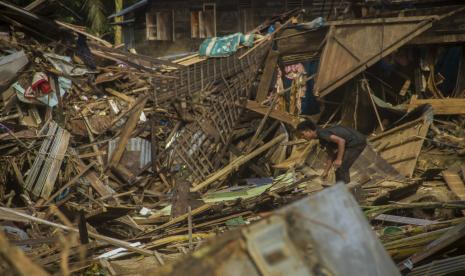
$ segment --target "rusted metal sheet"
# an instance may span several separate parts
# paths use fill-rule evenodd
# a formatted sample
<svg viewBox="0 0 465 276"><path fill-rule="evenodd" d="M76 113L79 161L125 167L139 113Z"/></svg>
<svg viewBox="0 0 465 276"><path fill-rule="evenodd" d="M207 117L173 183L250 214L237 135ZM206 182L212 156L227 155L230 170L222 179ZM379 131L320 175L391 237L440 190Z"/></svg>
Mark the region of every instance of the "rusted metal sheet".
<svg viewBox="0 0 465 276"><path fill-rule="evenodd" d="M371 66L382 58L390 54L394 51L431 27L437 16L427 16L423 17L388 18L382 19L358 20L331 22L331 26L326 38L326 43L320 60L320 64L317 76L315 82L315 93L321 97L325 96L367 68Z"/></svg>
<svg viewBox="0 0 465 276"><path fill-rule="evenodd" d="M133 138L129 139L127 145L126 143L125 151L120 162L124 164L135 171L138 169L141 169L151 162L151 144L149 141L136 137L138 138ZM108 149L108 161L118 144L119 138L110 141Z"/></svg>
<svg viewBox="0 0 465 276"><path fill-rule="evenodd" d="M283 30L280 35L280 36L275 39L278 48L282 56L292 55L297 54L306 53L311 54L315 54L321 50L322 43L328 30L329 29L325 27L314 30L299 30L291 28Z"/></svg>
<svg viewBox="0 0 465 276"><path fill-rule="evenodd" d="M433 111L431 106L421 106L405 116L410 115L410 117L417 117L417 118L410 120L375 137L370 139L370 141L378 154L394 167L398 172L407 177L412 177L416 164L419 155L425 138L433 119Z"/></svg>

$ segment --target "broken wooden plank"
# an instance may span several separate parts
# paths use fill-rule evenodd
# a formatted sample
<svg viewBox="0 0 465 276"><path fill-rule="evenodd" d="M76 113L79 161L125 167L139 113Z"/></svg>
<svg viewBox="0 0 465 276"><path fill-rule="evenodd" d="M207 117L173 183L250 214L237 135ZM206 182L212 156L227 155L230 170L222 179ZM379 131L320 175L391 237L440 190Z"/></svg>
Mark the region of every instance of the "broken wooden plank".
<svg viewBox="0 0 465 276"><path fill-rule="evenodd" d="M140 115L144 107L147 100L147 97L144 98L133 111L134 112L130 115L121 131L117 146L116 146L115 150L111 156L108 167L111 167L117 165L123 155L127 143L132 134L132 131L135 129L140 118Z"/></svg>
<svg viewBox="0 0 465 276"><path fill-rule="evenodd" d="M135 103L135 99L132 97L128 96L125 94L117 91L111 88L106 88L105 91L106 92L111 95L119 98L129 103L129 104L133 104Z"/></svg>
<svg viewBox="0 0 465 276"><path fill-rule="evenodd" d="M429 220L423 219L419 219L415 218L398 216L394 215L381 214L374 218L375 220L391 222L402 224L424 226L433 224L438 222Z"/></svg>
<svg viewBox="0 0 465 276"><path fill-rule="evenodd" d="M411 82L408 78L404 83L400 91L399 90L399 95L401 96L405 96L407 92L411 85Z"/></svg>
<svg viewBox="0 0 465 276"><path fill-rule="evenodd" d="M417 118L386 131L377 136L370 138L369 141L374 145L374 149L378 151L379 155L393 165L393 167L403 175L408 177L412 176L425 138L433 118L432 109L426 106L421 115ZM412 139L412 137L416 137L419 139Z"/></svg>
<svg viewBox="0 0 465 276"><path fill-rule="evenodd" d="M465 236L465 223L463 223L453 227L446 232L437 239L430 243L421 250L400 263L398 265L399 270L402 271L406 269L412 269L416 263L417 263L436 253L442 249L452 244L461 238Z"/></svg>
<svg viewBox="0 0 465 276"><path fill-rule="evenodd" d="M193 210L189 213L185 213L185 214L179 216L172 219L166 223L156 228L156 230L158 230L163 229L167 227L175 224L187 219L189 215L194 216L201 213L205 212L205 211L210 209L213 206L210 204L204 204Z"/></svg>
<svg viewBox="0 0 465 276"><path fill-rule="evenodd" d="M76 175L67 183L64 185L51 196L47 199L47 201L42 205L47 205L57 196L61 193L67 188L74 184L76 182L91 168L95 165L95 163L91 163L87 166Z"/></svg>
<svg viewBox="0 0 465 276"><path fill-rule="evenodd" d="M298 117L293 116L288 113L282 111L276 110L272 110L269 116L272 118L290 125L291 126L295 128L298 124L300 121ZM269 107L267 106L262 105L254 101L248 100L246 104L246 108L250 110L258 113L264 115L266 115L268 111Z"/></svg>
<svg viewBox="0 0 465 276"><path fill-rule="evenodd" d="M66 23L56 20L54 22L58 25L65 28L77 33L85 36L100 43L105 46L109 48L112 48L113 46L111 43L98 37L83 31L77 26L67 23Z"/></svg>
<svg viewBox="0 0 465 276"><path fill-rule="evenodd" d="M408 105L408 109L410 110L421 105L428 104L433 107L433 111L435 115L465 115L465 99L452 98L440 99L418 99L417 95L413 95Z"/></svg>
<svg viewBox="0 0 465 276"><path fill-rule="evenodd" d="M89 183L95 190L98 194L103 197L107 196L111 196L113 193L112 189L111 189L100 180L96 173L96 172L91 169L88 170L91 170L84 174L83 179ZM79 174L86 170L86 166L83 161L77 158L76 159L76 167Z"/></svg>
<svg viewBox="0 0 465 276"><path fill-rule="evenodd" d="M443 170L442 175L447 185L454 194L461 200L465 200L465 185L461 178L459 174L450 169L448 169L444 171ZM462 214L465 214L465 211L462 211Z"/></svg>

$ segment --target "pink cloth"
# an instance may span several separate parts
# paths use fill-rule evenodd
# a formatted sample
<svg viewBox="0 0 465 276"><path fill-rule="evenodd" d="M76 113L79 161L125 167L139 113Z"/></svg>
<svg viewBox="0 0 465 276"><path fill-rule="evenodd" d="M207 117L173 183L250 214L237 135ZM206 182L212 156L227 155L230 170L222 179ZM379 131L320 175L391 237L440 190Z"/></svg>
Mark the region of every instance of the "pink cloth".
<svg viewBox="0 0 465 276"><path fill-rule="evenodd" d="M295 64L289 65L285 67L285 73L287 78L289 79L293 79L297 77L302 74L306 74L305 69L302 63L299 63Z"/></svg>

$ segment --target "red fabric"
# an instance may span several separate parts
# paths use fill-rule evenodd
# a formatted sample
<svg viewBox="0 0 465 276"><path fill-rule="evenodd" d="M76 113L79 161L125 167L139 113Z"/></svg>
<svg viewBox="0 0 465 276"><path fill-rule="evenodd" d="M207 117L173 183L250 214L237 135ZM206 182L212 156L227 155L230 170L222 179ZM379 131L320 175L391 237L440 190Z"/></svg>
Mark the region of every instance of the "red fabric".
<svg viewBox="0 0 465 276"><path fill-rule="evenodd" d="M47 82L43 82L37 87L38 89L39 90L40 90L42 94L49 94L52 90L51 85Z"/></svg>

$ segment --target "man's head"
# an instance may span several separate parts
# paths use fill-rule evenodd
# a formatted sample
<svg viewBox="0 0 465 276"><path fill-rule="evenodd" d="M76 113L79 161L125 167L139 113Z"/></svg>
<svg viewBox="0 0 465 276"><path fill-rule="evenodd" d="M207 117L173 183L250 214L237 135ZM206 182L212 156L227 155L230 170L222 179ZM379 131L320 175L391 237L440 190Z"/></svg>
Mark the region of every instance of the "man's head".
<svg viewBox="0 0 465 276"><path fill-rule="evenodd" d="M307 140L310 140L318 138L317 137L316 128L317 130L317 125L311 121L307 120L308 121L304 121L298 124L296 129L297 135Z"/></svg>

